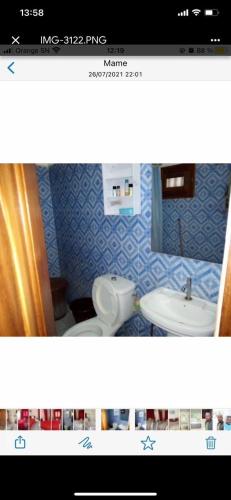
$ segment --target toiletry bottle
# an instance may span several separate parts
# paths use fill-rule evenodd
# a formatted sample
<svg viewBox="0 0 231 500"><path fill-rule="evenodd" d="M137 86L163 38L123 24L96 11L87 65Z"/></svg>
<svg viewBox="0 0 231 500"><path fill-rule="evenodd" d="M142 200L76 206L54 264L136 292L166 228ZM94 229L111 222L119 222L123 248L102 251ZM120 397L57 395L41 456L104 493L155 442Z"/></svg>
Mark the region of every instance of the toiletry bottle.
<svg viewBox="0 0 231 500"><path fill-rule="evenodd" d="M127 196L129 196L129 180L127 179L125 179L124 191L124 195Z"/></svg>
<svg viewBox="0 0 231 500"><path fill-rule="evenodd" d="M133 183L129 184L129 196L133 196L133 184L131 184Z"/></svg>
<svg viewBox="0 0 231 500"><path fill-rule="evenodd" d="M120 186L117 186L116 190L116 194L119 198L120 196Z"/></svg>
<svg viewBox="0 0 231 500"><path fill-rule="evenodd" d="M118 187L114 186L113 187L112 193L113 197L116 197L117 195L117 188Z"/></svg>

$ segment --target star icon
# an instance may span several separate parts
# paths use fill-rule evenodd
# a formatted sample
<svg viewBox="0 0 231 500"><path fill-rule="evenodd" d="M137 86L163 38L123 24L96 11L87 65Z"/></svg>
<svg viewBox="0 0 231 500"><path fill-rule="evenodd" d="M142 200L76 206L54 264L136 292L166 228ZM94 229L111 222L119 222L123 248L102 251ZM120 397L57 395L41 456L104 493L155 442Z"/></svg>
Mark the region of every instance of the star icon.
<svg viewBox="0 0 231 500"><path fill-rule="evenodd" d="M151 440L150 436L147 436L146 440L142 440L141 442L143 446L143 451L147 450L148 449L149 449L153 451L153 447L156 442L155 440Z"/></svg>

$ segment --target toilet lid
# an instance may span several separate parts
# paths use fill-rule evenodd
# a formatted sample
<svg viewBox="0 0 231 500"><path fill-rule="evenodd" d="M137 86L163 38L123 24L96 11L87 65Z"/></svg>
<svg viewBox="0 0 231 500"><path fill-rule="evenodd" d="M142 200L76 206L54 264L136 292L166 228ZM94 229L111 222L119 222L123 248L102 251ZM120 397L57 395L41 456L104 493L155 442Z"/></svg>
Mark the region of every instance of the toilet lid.
<svg viewBox="0 0 231 500"><path fill-rule="evenodd" d="M118 317L119 309L119 304L118 295L116 294L112 284L107 279L103 280L102 278L99 280L96 279L93 286L92 295L94 307L96 312L99 319L106 324L111 326L115 324Z"/></svg>

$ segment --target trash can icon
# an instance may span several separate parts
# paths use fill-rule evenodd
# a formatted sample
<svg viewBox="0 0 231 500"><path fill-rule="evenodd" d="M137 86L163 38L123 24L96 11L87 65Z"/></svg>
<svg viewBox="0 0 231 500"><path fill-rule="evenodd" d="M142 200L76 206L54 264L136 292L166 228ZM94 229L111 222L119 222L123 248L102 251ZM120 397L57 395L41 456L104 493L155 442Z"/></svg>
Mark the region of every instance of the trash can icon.
<svg viewBox="0 0 231 500"><path fill-rule="evenodd" d="M209 450L215 450L216 446L216 440L213 436L209 436L206 440L206 448Z"/></svg>

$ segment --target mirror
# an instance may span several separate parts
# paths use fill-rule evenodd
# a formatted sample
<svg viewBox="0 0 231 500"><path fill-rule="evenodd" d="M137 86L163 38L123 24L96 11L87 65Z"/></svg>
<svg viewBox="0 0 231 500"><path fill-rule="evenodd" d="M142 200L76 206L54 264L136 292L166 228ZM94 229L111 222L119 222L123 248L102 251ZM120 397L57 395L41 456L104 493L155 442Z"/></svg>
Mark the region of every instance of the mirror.
<svg viewBox="0 0 231 500"><path fill-rule="evenodd" d="M230 195L231 177L231 164L161 164L153 165L152 180L152 251L217 263L222 263L223 257Z"/></svg>

